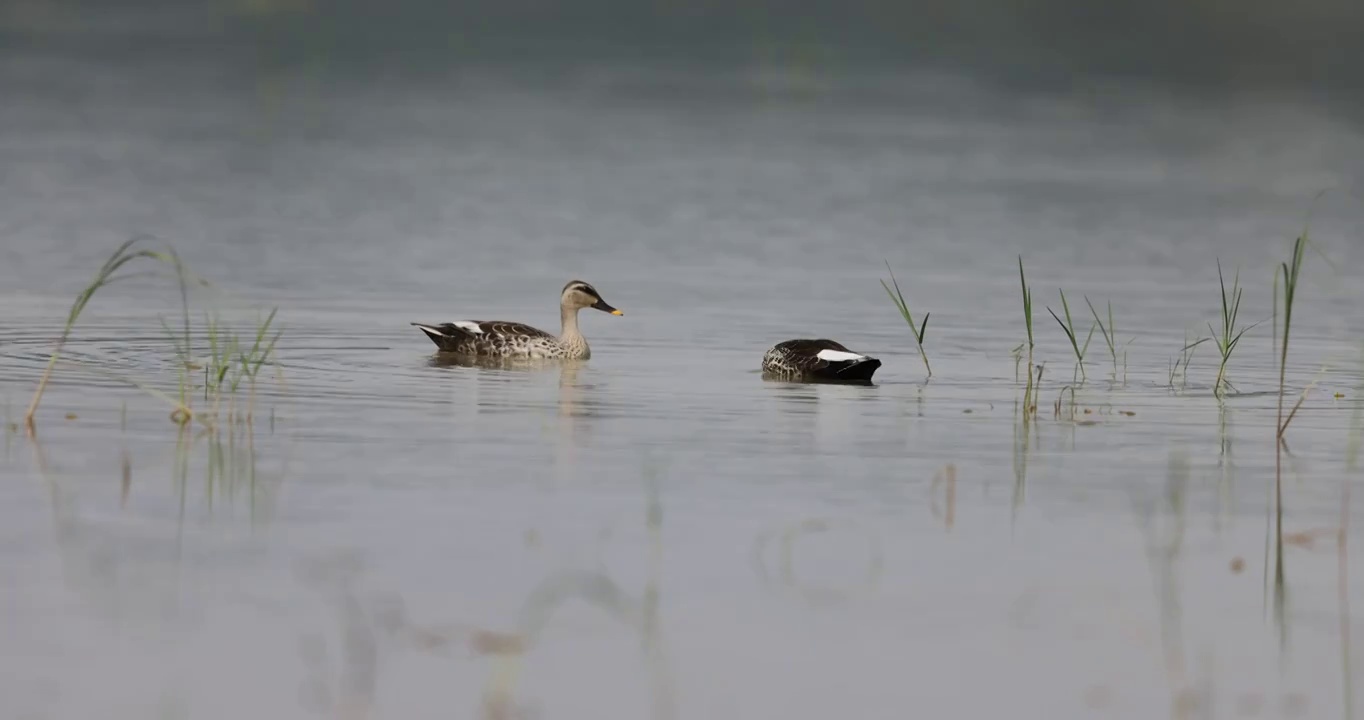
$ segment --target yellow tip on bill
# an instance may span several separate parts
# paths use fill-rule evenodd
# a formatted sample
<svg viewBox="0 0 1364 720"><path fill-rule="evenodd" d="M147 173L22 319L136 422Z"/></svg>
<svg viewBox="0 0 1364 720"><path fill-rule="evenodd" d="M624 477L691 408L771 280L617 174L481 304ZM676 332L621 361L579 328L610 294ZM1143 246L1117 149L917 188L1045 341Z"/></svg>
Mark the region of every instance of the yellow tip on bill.
<svg viewBox="0 0 1364 720"><path fill-rule="evenodd" d="M623 312L617 309L612 309L611 314L619 316L623 316Z"/></svg>

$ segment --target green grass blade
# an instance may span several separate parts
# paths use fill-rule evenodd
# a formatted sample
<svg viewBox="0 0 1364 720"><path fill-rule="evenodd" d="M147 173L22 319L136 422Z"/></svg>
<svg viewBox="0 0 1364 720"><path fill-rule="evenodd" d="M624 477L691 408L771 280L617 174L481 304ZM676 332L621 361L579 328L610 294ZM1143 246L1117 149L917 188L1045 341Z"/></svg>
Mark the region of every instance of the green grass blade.
<svg viewBox="0 0 1364 720"><path fill-rule="evenodd" d="M1047 310L1062 328L1076 353L1079 354L1079 349L1078 344L1071 328L1067 326L1065 322L1048 306Z"/></svg>
<svg viewBox="0 0 1364 720"><path fill-rule="evenodd" d="M1105 326L1104 322L1093 305L1085 295L1085 301L1091 311L1102 337L1111 354L1116 355L1116 349L1114 339L1110 332L1109 327L1111 327L1112 316L1111 301L1108 306L1109 322L1109 326Z"/></svg>
<svg viewBox="0 0 1364 720"><path fill-rule="evenodd" d="M916 325L911 312L890 266L887 260L886 266L891 278L890 286L883 280L879 281L909 327L916 341L917 346L929 377L932 375L931 367L923 344L929 315L926 313L921 324Z"/></svg>

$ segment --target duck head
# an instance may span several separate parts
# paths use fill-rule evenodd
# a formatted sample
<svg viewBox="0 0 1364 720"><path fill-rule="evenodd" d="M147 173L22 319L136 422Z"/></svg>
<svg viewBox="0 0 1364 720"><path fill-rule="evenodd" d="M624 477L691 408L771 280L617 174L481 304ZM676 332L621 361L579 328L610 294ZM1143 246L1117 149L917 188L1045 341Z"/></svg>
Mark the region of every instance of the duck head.
<svg viewBox="0 0 1364 720"><path fill-rule="evenodd" d="M579 280L572 280L564 288L561 295L561 305L566 308L576 309L589 308L600 310L617 316L624 315L621 311L606 303L597 290L587 283Z"/></svg>

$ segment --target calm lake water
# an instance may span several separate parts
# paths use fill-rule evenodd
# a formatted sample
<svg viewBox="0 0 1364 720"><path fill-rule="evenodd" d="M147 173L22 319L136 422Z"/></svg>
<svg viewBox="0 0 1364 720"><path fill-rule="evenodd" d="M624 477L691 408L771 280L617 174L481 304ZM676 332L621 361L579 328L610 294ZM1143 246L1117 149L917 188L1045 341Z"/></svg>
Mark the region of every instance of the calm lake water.
<svg viewBox="0 0 1364 720"><path fill-rule="evenodd" d="M40 410L37 442L10 427L0 457L0 686L7 717L758 718L1350 717L1364 713L1364 571L1336 552L1343 520L1350 553L1362 554L1364 491L1349 457L1361 395L1364 132L1311 107L1117 90L1060 99L1016 96L949 78L595 70L543 74L477 67L428 78L260 76L210 61L105 63L35 52L1 66L0 142L0 397L8 425L20 421L71 301L118 243L141 232L172 241L191 268L216 284L193 295L196 326L209 309L242 326L278 305L280 369L262 372L252 429L180 432L164 403L127 385L127 379L175 392L174 353L159 318L178 323L179 293L168 279L135 279L103 289L82 318ZM440 366L412 322L509 318L557 331L557 291L572 278L589 280L625 317L583 312L594 356L586 364L527 371ZM1311 222L1319 254L1308 256L1288 364L1289 392L1312 388L1289 430L1283 482L1284 604L1275 603L1271 518L1277 373L1271 341L1271 276L1321 189ZM788 337L831 337L884 361L872 387L765 383L757 371L763 350ZM1238 393L1214 400L1215 350L1204 343L1172 389L1169 363L1219 315L1216 259L1241 273L1247 334L1228 367ZM1059 286L1084 332L1090 326L1083 298L1112 304L1122 351L1117 370L1096 333L1073 413L1052 408L1075 368L1068 342L1044 306L1060 311ZM1046 363L1035 422L1022 424L1015 347L1024 339L1016 263L1022 254L1036 298L1037 361ZM932 381L881 286L889 260L915 313L927 312Z"/></svg>

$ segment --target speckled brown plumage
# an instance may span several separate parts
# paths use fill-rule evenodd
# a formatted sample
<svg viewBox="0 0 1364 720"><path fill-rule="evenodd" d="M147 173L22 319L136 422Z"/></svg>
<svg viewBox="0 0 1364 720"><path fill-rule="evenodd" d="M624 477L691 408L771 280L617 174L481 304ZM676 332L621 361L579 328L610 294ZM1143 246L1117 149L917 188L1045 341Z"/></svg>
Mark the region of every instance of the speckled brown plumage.
<svg viewBox="0 0 1364 720"><path fill-rule="evenodd" d="M593 308L615 315L624 314L605 302L594 288L585 282L574 280L563 286L560 303L562 332L559 337L521 322L465 320L439 324L412 323L424 332L441 352L480 357L555 359L588 359L591 354L590 347L578 328L578 311L583 308Z"/></svg>

